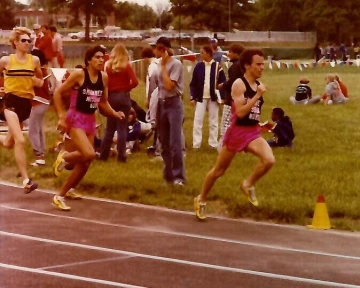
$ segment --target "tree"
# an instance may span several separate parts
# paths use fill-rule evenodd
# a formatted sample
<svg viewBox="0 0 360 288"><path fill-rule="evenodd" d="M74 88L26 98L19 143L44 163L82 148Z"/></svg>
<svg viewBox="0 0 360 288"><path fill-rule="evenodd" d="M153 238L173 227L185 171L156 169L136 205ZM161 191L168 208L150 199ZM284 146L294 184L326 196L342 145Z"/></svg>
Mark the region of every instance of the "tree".
<svg viewBox="0 0 360 288"><path fill-rule="evenodd" d="M16 27L15 13L16 9L23 9L25 5L19 4L13 0L1 0L0 3L0 27L3 29L12 29L15 25Z"/></svg>
<svg viewBox="0 0 360 288"><path fill-rule="evenodd" d="M73 13L77 13L80 11L85 14L85 41L88 42L90 41L90 24L91 14L95 17L105 17L113 11L114 6L116 2L115 0L46 0L46 6L49 12L53 12L57 11L62 8L66 7Z"/></svg>
<svg viewBox="0 0 360 288"><path fill-rule="evenodd" d="M216 0L209 0L205 1L199 0L170 0L172 5L171 12L173 12L174 16L184 16L191 17L191 25L193 29L209 29L213 31L225 31L232 30L232 23L240 23L240 27L248 28L249 18L248 16L253 9L253 5L246 0L224 0L220 1Z"/></svg>

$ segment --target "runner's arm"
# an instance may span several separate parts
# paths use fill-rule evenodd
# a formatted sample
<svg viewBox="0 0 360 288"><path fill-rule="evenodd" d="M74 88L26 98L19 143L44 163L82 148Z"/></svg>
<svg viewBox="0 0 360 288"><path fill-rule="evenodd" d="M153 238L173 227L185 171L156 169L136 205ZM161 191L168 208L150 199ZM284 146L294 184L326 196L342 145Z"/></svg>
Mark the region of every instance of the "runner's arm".
<svg viewBox="0 0 360 288"><path fill-rule="evenodd" d="M35 76L33 77L34 85L37 87L42 87L44 83L43 77L41 69L40 61L38 57L37 56L33 56L33 59L35 67Z"/></svg>
<svg viewBox="0 0 360 288"><path fill-rule="evenodd" d="M60 85L55 91L53 97L55 110L59 119L65 119L66 114L66 110L63 103L62 97L69 97L71 93L64 93L70 91L71 89L77 85L82 84L84 78L84 74L83 70L74 70L76 71L72 72L65 82Z"/></svg>
<svg viewBox="0 0 360 288"><path fill-rule="evenodd" d="M99 111L101 114L107 117L113 117L122 119L125 117L124 113L120 111L118 112L115 111L110 105L108 101L108 76L106 73L102 72L102 76L104 85L104 89L103 94L98 105Z"/></svg>
<svg viewBox="0 0 360 288"><path fill-rule="evenodd" d="M234 83L232 87L232 97L234 101L235 109L236 113L239 118L242 118L246 116L251 110L258 100L262 95L265 89L264 85L262 84L258 85L258 90L255 96L247 101L246 100L244 96L246 89L244 82L240 79L237 79Z"/></svg>

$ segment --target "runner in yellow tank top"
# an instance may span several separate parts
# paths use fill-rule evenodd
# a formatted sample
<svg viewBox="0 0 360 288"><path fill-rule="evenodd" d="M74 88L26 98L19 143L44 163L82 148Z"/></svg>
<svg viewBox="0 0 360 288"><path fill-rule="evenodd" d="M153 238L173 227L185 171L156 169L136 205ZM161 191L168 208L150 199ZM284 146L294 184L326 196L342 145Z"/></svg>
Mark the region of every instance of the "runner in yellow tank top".
<svg viewBox="0 0 360 288"><path fill-rule="evenodd" d="M16 53L9 56L3 56L0 60L0 74L5 70L5 77L4 82L5 94L2 106L0 109L0 119L7 122L9 130L6 136L0 136L0 144L6 148L10 149L14 147L15 159L21 175L23 179L24 190L25 194L29 193L37 188L37 183L29 179L26 168L26 156L24 148L24 144L25 140L22 131L23 121L29 118L31 110L31 100L34 96L34 86L41 87L43 84L42 74L40 66L39 58L28 54L29 46L32 41L30 37L31 31L24 27L15 27L10 35L10 42Z"/></svg>

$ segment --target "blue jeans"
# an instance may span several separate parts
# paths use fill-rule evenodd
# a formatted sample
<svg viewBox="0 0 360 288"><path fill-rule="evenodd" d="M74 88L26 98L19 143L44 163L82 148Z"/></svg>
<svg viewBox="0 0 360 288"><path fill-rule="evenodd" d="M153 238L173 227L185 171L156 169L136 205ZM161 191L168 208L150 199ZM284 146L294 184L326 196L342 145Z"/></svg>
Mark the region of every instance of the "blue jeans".
<svg viewBox="0 0 360 288"><path fill-rule="evenodd" d="M158 128L159 136L162 148L162 155L164 163L163 175L166 182L171 182L178 180L185 182L185 171L182 147L182 127L184 116L184 109L182 100L177 96L163 100L159 100Z"/></svg>
<svg viewBox="0 0 360 288"><path fill-rule="evenodd" d="M117 91L113 91L109 93L108 101L111 107L116 111L122 111L125 115L125 119L121 120L111 117L107 117L107 122L104 139L103 139L100 151L100 160L107 160L110 153L110 149L112 144L115 131L117 131L117 143L118 161L126 161L127 156L126 153L126 142L127 134L128 118L130 111L131 107L131 103L130 96L129 92Z"/></svg>

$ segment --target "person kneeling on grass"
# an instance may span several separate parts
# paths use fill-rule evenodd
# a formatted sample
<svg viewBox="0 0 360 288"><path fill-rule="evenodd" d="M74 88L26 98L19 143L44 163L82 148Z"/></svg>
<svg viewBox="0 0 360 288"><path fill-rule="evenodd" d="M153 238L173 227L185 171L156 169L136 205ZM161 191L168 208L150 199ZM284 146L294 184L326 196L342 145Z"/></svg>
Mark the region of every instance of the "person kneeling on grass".
<svg viewBox="0 0 360 288"><path fill-rule="evenodd" d="M295 136L291 120L287 115L286 117L284 110L281 108L275 108L272 110L272 114L271 118L274 123L269 122L264 125L259 125L267 132L274 132L273 138L267 141L270 147L292 147L292 142Z"/></svg>
<svg viewBox="0 0 360 288"><path fill-rule="evenodd" d="M239 186L251 204L258 207L258 202L256 198L254 184L269 171L275 162L275 159L272 150L265 140L261 136L259 122L261 113L261 109L264 102L263 95L265 91L265 86L258 81L262 74L264 67L264 62L263 51L256 49L248 49L243 52L240 58L241 67L245 72L244 76L236 80L232 86L232 90L231 94L234 101L233 106L232 122L225 134L223 144L215 165L205 177L200 194L194 200L195 215L199 219L203 221L206 217L205 211L206 207L206 198L216 180L223 175L230 165L236 153L244 151L251 153L259 158L259 162L251 174Z"/></svg>
<svg viewBox="0 0 360 288"><path fill-rule="evenodd" d="M123 120L125 116L121 111L117 112L112 109L107 100L108 77L105 73L101 71L104 63L104 50L100 45L88 48L85 54L85 68L77 70L70 74L69 78L55 90L54 97L54 104L58 118L58 130L70 136L73 147L69 153L65 150L60 151L58 156L54 165L54 172L57 177L63 169L72 166L73 170L63 185L58 194L54 196L52 204L58 209L66 211L70 211L70 207L66 205L64 197L71 188L75 188L85 175L92 161L97 157L93 146L96 127L95 112L98 108L103 115ZM62 97L68 96L67 92L75 87L78 87L78 93L72 93L70 108L66 115Z"/></svg>

